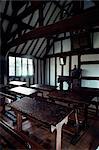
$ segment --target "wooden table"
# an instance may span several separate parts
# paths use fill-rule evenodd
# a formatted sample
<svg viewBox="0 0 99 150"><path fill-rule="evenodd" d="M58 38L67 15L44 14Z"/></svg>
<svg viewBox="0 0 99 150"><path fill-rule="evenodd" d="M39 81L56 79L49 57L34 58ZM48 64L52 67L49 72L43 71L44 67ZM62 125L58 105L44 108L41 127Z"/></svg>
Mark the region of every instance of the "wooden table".
<svg viewBox="0 0 99 150"><path fill-rule="evenodd" d="M48 85L42 84L36 84L29 86L35 89L38 89L46 91L51 91L57 89L55 88L57 87Z"/></svg>
<svg viewBox="0 0 99 150"><path fill-rule="evenodd" d="M34 89L38 90L38 93L42 93L42 96L48 98L48 96L49 92L50 92L56 89L56 86L52 86L43 84L36 84L29 86Z"/></svg>
<svg viewBox="0 0 99 150"><path fill-rule="evenodd" d="M38 93L37 92L37 90L30 88L18 86L19 87L15 87L8 90L10 91L18 94L21 94L27 96L34 94Z"/></svg>
<svg viewBox="0 0 99 150"><path fill-rule="evenodd" d="M35 120L33 119L40 121L45 124L49 124L47 125L51 128L50 129L52 133L55 129L57 131L56 140L56 150L61 150L61 136L62 128L63 124L67 124L69 115L73 112L71 108L61 106L57 104L54 104L44 100L40 100L36 99L36 96L34 99L27 97L25 97L18 101L16 101L11 104L10 105L13 110L17 112L17 129L16 129L19 134L21 133L22 129L22 115L28 116L26 118Z"/></svg>
<svg viewBox="0 0 99 150"><path fill-rule="evenodd" d="M21 86L26 84L26 82L20 81L10 81L9 84L12 85L17 86Z"/></svg>
<svg viewBox="0 0 99 150"><path fill-rule="evenodd" d="M80 136L81 131L79 130L81 123L80 125L78 117L79 107L81 110L81 107L84 112L84 119L82 127L83 131L87 131L86 130L88 127L88 107L91 103L93 96L87 95L83 93L82 95L80 92L79 90L79 92L75 91L70 91L68 92L64 91L66 92L55 90L57 91L53 91L49 93L49 96L51 101L56 103L57 102L61 103L61 102L65 104L66 103L70 105L72 104L74 108L75 113L75 117L77 128L77 132L78 132L72 141L72 143L76 143L77 139L81 137Z"/></svg>
<svg viewBox="0 0 99 150"><path fill-rule="evenodd" d="M49 97L53 99L51 100L54 100L66 103L82 104L89 104L91 101L93 96L88 96L87 94L87 98L86 95L83 94L82 96L79 92L75 91L77 92L73 91L69 91L69 93L67 90L67 92L55 90L55 91L50 92Z"/></svg>

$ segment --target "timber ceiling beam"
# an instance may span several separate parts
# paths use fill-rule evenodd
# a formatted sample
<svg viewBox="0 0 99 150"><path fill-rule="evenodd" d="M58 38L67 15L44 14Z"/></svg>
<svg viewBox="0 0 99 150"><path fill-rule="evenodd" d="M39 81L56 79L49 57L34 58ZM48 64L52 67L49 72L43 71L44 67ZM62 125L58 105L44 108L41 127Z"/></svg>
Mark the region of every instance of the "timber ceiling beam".
<svg viewBox="0 0 99 150"><path fill-rule="evenodd" d="M9 46L9 48L14 46L17 45L21 44L27 41L28 40L30 40L38 38L46 37L46 38L50 37L50 39L53 35L58 34L65 32L75 31L81 29L85 28L86 29L90 28L98 23L99 23L99 9L95 7L92 8L85 11L81 14L80 15L72 16L71 18L63 20L58 22L44 27L44 26L37 28L23 35L19 38L15 39L14 41L10 42L8 46Z"/></svg>

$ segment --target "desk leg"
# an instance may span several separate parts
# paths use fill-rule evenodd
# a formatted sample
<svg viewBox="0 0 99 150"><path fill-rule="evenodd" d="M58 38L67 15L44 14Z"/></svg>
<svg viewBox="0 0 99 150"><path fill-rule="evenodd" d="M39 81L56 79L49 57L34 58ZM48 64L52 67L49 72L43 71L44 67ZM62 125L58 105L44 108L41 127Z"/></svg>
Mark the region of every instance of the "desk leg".
<svg viewBox="0 0 99 150"><path fill-rule="evenodd" d="M88 125L88 105L85 105L85 113L84 111L85 115L84 113L85 117L85 129Z"/></svg>
<svg viewBox="0 0 99 150"><path fill-rule="evenodd" d="M22 115L19 113L16 114L17 120L17 128L16 128L18 132L21 131L22 131Z"/></svg>
<svg viewBox="0 0 99 150"><path fill-rule="evenodd" d="M61 142L62 128L63 124L67 124L68 120L68 116L66 117L60 122L55 126L51 125L51 131L52 133L55 129L57 133L56 136L56 150L61 150Z"/></svg>

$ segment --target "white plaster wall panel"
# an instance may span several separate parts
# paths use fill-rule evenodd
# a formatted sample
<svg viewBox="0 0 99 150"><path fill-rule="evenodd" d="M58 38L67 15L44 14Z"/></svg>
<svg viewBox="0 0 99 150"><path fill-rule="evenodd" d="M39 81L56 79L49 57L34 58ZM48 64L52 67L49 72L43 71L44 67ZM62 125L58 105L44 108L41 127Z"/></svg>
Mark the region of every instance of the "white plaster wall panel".
<svg viewBox="0 0 99 150"><path fill-rule="evenodd" d="M22 18L22 22L23 22L27 24L28 24L29 20L30 20L31 14L29 15L23 19Z"/></svg>
<svg viewBox="0 0 99 150"><path fill-rule="evenodd" d="M64 37L64 33L62 33L58 35L59 38Z"/></svg>
<svg viewBox="0 0 99 150"><path fill-rule="evenodd" d="M34 27L36 22L37 22L39 15L39 14L38 10L36 10L33 15L33 17L30 23L31 24L29 25ZM36 27L37 27L37 26L36 25Z"/></svg>
<svg viewBox="0 0 99 150"><path fill-rule="evenodd" d="M64 40L63 41L63 52L66 52L71 50L71 43L70 39L66 39Z"/></svg>
<svg viewBox="0 0 99 150"><path fill-rule="evenodd" d="M13 37L9 39L8 42L8 43L12 41L13 39Z"/></svg>
<svg viewBox="0 0 99 150"><path fill-rule="evenodd" d="M50 61L50 85L56 86L55 85L55 58L51 58Z"/></svg>
<svg viewBox="0 0 99 150"><path fill-rule="evenodd" d="M44 84L44 62L45 61L41 60L41 64L42 76L42 84Z"/></svg>
<svg viewBox="0 0 99 150"><path fill-rule="evenodd" d="M22 7L21 7L17 14L18 15L22 13L25 9L26 8L26 4Z"/></svg>
<svg viewBox="0 0 99 150"><path fill-rule="evenodd" d="M38 83L41 84L41 64L40 66L41 61L39 59L38 62Z"/></svg>
<svg viewBox="0 0 99 150"><path fill-rule="evenodd" d="M16 25L15 23L12 27L11 32L15 31L18 27L17 23Z"/></svg>
<svg viewBox="0 0 99 150"><path fill-rule="evenodd" d="M9 5L7 11L7 15L10 16L12 15L12 7L11 2L10 0Z"/></svg>
<svg viewBox="0 0 99 150"><path fill-rule="evenodd" d="M69 57L67 57L66 60L66 65L63 66L63 75L65 76L69 76ZM63 82L63 90L67 90L68 89L68 85L67 82Z"/></svg>
<svg viewBox="0 0 99 150"><path fill-rule="evenodd" d="M46 47L45 47L41 55L40 54L40 58L43 58L45 56L46 52Z"/></svg>
<svg viewBox="0 0 99 150"><path fill-rule="evenodd" d="M99 54L91 54L89 55L82 55L81 57L81 61L94 61L99 60Z"/></svg>
<svg viewBox="0 0 99 150"><path fill-rule="evenodd" d="M52 3L51 7L48 12L45 19L44 20L44 25L45 25L49 24L47 23L52 13L55 8L55 5L53 4Z"/></svg>
<svg viewBox="0 0 99 150"><path fill-rule="evenodd" d="M30 85L34 84L33 83L33 78L34 74L30 79Z"/></svg>
<svg viewBox="0 0 99 150"><path fill-rule="evenodd" d="M93 64L95 65L92 64L88 65L90 64L86 65L83 65L81 66L82 70L82 76L90 76L93 77L91 76L99 77L99 64Z"/></svg>
<svg viewBox="0 0 99 150"><path fill-rule="evenodd" d="M16 52L16 53L20 53L23 47L24 43L22 44L20 44L17 49Z"/></svg>
<svg viewBox="0 0 99 150"><path fill-rule="evenodd" d="M9 51L10 52L14 52L16 48L16 46L12 47Z"/></svg>
<svg viewBox="0 0 99 150"><path fill-rule="evenodd" d="M43 13L45 19L45 16L51 4L51 2L48 2L44 8Z"/></svg>
<svg viewBox="0 0 99 150"><path fill-rule="evenodd" d="M59 15L60 11L60 9L58 7L53 14L48 24L52 24L58 21L59 21L60 17L60 13ZM54 7L54 9L55 9L55 8Z"/></svg>
<svg viewBox="0 0 99 150"><path fill-rule="evenodd" d="M99 32L95 32L97 33L94 33L93 38L93 48L99 48Z"/></svg>
<svg viewBox="0 0 99 150"><path fill-rule="evenodd" d="M46 40L45 40L40 49L36 56L39 57L43 52L44 48L46 48Z"/></svg>
<svg viewBox="0 0 99 150"><path fill-rule="evenodd" d="M53 39L50 40L50 45L52 45L47 55L53 54L53 46L52 42L53 44Z"/></svg>
<svg viewBox="0 0 99 150"><path fill-rule="evenodd" d="M23 30L22 30L22 35L27 31Z"/></svg>
<svg viewBox="0 0 99 150"><path fill-rule="evenodd" d="M60 53L61 51L61 41L58 41L54 43L54 53Z"/></svg>
<svg viewBox="0 0 99 150"><path fill-rule="evenodd" d="M70 36L70 32L66 32L66 36Z"/></svg>
<svg viewBox="0 0 99 150"><path fill-rule="evenodd" d="M32 30L28 29L24 32L27 33L31 31Z"/></svg>
<svg viewBox="0 0 99 150"><path fill-rule="evenodd" d="M59 91L60 87L58 80L59 75L61 75L61 66L59 61L59 57L57 57L56 62L57 66L56 77L56 82L57 88Z"/></svg>
<svg viewBox="0 0 99 150"><path fill-rule="evenodd" d="M86 87L95 88L99 88L99 81L97 80L82 80L81 83L81 87Z"/></svg>
<svg viewBox="0 0 99 150"><path fill-rule="evenodd" d="M66 57L66 65L63 66L63 74L64 76L68 76L69 74L69 57Z"/></svg>
<svg viewBox="0 0 99 150"><path fill-rule="evenodd" d="M46 59L45 72L45 84L49 84L49 59Z"/></svg>
<svg viewBox="0 0 99 150"><path fill-rule="evenodd" d="M61 66L59 61L59 57L57 57L57 76L61 75Z"/></svg>
<svg viewBox="0 0 99 150"><path fill-rule="evenodd" d="M37 59L34 59L35 72L34 73L34 83L37 83Z"/></svg>
<svg viewBox="0 0 99 150"><path fill-rule="evenodd" d="M32 42L32 40L29 40L26 44L22 52L22 54L24 54L28 51L27 50Z"/></svg>
<svg viewBox="0 0 99 150"><path fill-rule="evenodd" d="M5 19L3 22L2 26L4 31L6 32L9 22L9 21Z"/></svg>
<svg viewBox="0 0 99 150"><path fill-rule="evenodd" d="M1 0L0 3L0 12L3 13L4 11L5 6L6 2L7 1Z"/></svg>
<svg viewBox="0 0 99 150"><path fill-rule="evenodd" d="M28 51L27 55L31 55L30 54L33 50L33 48L37 40L38 39L35 39L32 44Z"/></svg>
<svg viewBox="0 0 99 150"><path fill-rule="evenodd" d="M50 39L50 46L53 42L53 39Z"/></svg>
<svg viewBox="0 0 99 150"><path fill-rule="evenodd" d="M71 69L75 68L74 67L75 64L78 68L78 56L72 56L71 59Z"/></svg>
<svg viewBox="0 0 99 150"><path fill-rule="evenodd" d="M16 34L15 39L18 38L18 34Z"/></svg>
<svg viewBox="0 0 99 150"><path fill-rule="evenodd" d="M41 44L44 39L45 38L39 38L39 39L34 50L33 55L35 55L39 48ZM39 49L39 51L40 51L40 50Z"/></svg>
<svg viewBox="0 0 99 150"><path fill-rule="evenodd" d="M29 78L26 78L26 86L29 87Z"/></svg>
<svg viewBox="0 0 99 150"><path fill-rule="evenodd" d="M53 54L53 46L52 46L48 54L47 55Z"/></svg>

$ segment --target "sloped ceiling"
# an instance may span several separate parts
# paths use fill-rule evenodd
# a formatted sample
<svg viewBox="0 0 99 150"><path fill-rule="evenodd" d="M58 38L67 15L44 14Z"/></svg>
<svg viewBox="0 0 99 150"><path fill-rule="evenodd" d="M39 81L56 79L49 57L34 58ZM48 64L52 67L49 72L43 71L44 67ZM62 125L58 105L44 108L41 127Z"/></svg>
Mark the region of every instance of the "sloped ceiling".
<svg viewBox="0 0 99 150"><path fill-rule="evenodd" d="M46 53L47 40L46 36L40 36L33 38L31 38L28 36L27 40L23 41L22 40L24 36L25 38L29 33L33 35L33 30L35 29L39 29L39 27L44 27L65 19L70 18L75 15L80 14L84 8L84 7L88 8L87 3L86 5L84 1L63 0L64 1L59 0L53 1L29 1L31 0L23 1L7 0L7 1L2 0L1 2L0 0L0 6L1 6L0 10L1 32L1 41L0 39L1 50L2 54L6 54L8 51L11 52L15 54L30 55L34 56L38 58L43 58ZM97 1L89 1L90 7L95 6L97 5ZM22 41L20 43L15 42L17 39ZM53 38L53 34L52 33L51 38ZM40 33L37 34L40 35Z"/></svg>

